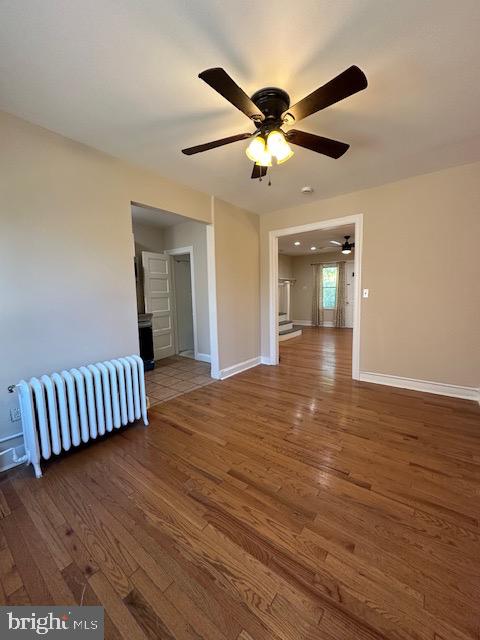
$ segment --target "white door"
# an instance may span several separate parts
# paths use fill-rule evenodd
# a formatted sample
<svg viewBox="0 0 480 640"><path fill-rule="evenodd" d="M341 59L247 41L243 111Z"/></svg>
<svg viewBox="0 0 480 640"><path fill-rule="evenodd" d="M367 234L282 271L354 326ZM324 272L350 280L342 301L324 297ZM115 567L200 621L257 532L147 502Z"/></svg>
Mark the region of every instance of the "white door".
<svg viewBox="0 0 480 640"><path fill-rule="evenodd" d="M175 351L173 322L171 277L169 255L162 253L142 252L142 261L144 280L145 313L152 313L153 338L154 356L155 360L174 355Z"/></svg>
<svg viewBox="0 0 480 640"><path fill-rule="evenodd" d="M353 328L354 297L355 286L354 283L354 262L347 262L345 266L345 285L346 289L345 294L345 327Z"/></svg>

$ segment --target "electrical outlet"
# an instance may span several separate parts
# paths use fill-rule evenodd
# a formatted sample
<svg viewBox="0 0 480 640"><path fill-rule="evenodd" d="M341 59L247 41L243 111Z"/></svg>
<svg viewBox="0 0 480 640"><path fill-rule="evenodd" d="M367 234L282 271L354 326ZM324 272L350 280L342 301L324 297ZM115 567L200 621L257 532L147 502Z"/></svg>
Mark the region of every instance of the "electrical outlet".
<svg viewBox="0 0 480 640"><path fill-rule="evenodd" d="M10 409L10 418L11 422L15 422L20 420L21 418L21 414L20 409L19 407L15 407Z"/></svg>

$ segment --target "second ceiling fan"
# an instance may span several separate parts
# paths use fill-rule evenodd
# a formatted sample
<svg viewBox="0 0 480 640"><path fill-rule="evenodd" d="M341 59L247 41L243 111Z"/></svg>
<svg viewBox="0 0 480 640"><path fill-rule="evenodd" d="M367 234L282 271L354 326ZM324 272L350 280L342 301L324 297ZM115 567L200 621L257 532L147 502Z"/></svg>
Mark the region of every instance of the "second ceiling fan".
<svg viewBox="0 0 480 640"><path fill-rule="evenodd" d="M280 88L268 87L259 90L249 97L222 68L207 69L198 76L254 122L256 129L253 133L243 133L181 150L184 154L191 155L250 138L252 139L246 151L248 158L254 162L251 178L262 178L272 164L273 156L279 165L294 155L289 143L300 146L338 160L349 148L348 144L295 129L291 129L285 132L282 128L283 124L289 126L366 88L368 83L365 75L358 67L353 65L327 83L292 106L288 94Z"/></svg>

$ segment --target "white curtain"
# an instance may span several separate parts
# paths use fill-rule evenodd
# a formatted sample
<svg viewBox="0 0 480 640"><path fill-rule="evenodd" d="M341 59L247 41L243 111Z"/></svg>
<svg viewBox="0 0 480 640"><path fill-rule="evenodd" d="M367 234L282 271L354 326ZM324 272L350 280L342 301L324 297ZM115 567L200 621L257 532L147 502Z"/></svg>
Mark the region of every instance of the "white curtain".
<svg viewBox="0 0 480 640"><path fill-rule="evenodd" d="M335 323L335 327L345 327L345 262L340 262L337 266L336 300Z"/></svg>
<svg viewBox="0 0 480 640"><path fill-rule="evenodd" d="M312 326L322 326L324 321L323 314L323 264L313 264L313 288L312 311Z"/></svg>

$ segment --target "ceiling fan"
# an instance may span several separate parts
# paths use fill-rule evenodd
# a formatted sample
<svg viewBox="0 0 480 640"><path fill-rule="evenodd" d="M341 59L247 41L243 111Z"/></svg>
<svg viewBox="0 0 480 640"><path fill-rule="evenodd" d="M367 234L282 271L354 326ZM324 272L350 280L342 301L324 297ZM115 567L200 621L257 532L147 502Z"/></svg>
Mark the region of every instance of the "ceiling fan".
<svg viewBox="0 0 480 640"><path fill-rule="evenodd" d="M336 159L342 156L349 148L348 144L295 129L284 131L282 125L289 126L366 88L367 84L366 76L357 66L353 65L331 80L292 106L288 94L280 88L268 87L256 91L250 98L222 68L207 69L198 76L208 84L234 106L251 119L257 129L252 133L243 133L181 150L185 155L192 155L242 140L253 138L246 150L247 157L254 162L251 178L261 178L265 176L269 166L272 166L272 156L280 165L294 155L289 143L300 146Z"/></svg>
<svg viewBox="0 0 480 640"><path fill-rule="evenodd" d="M355 246L354 242L350 243L349 241L350 235L344 235L345 241L342 245L341 248L342 254L350 254L352 250Z"/></svg>

